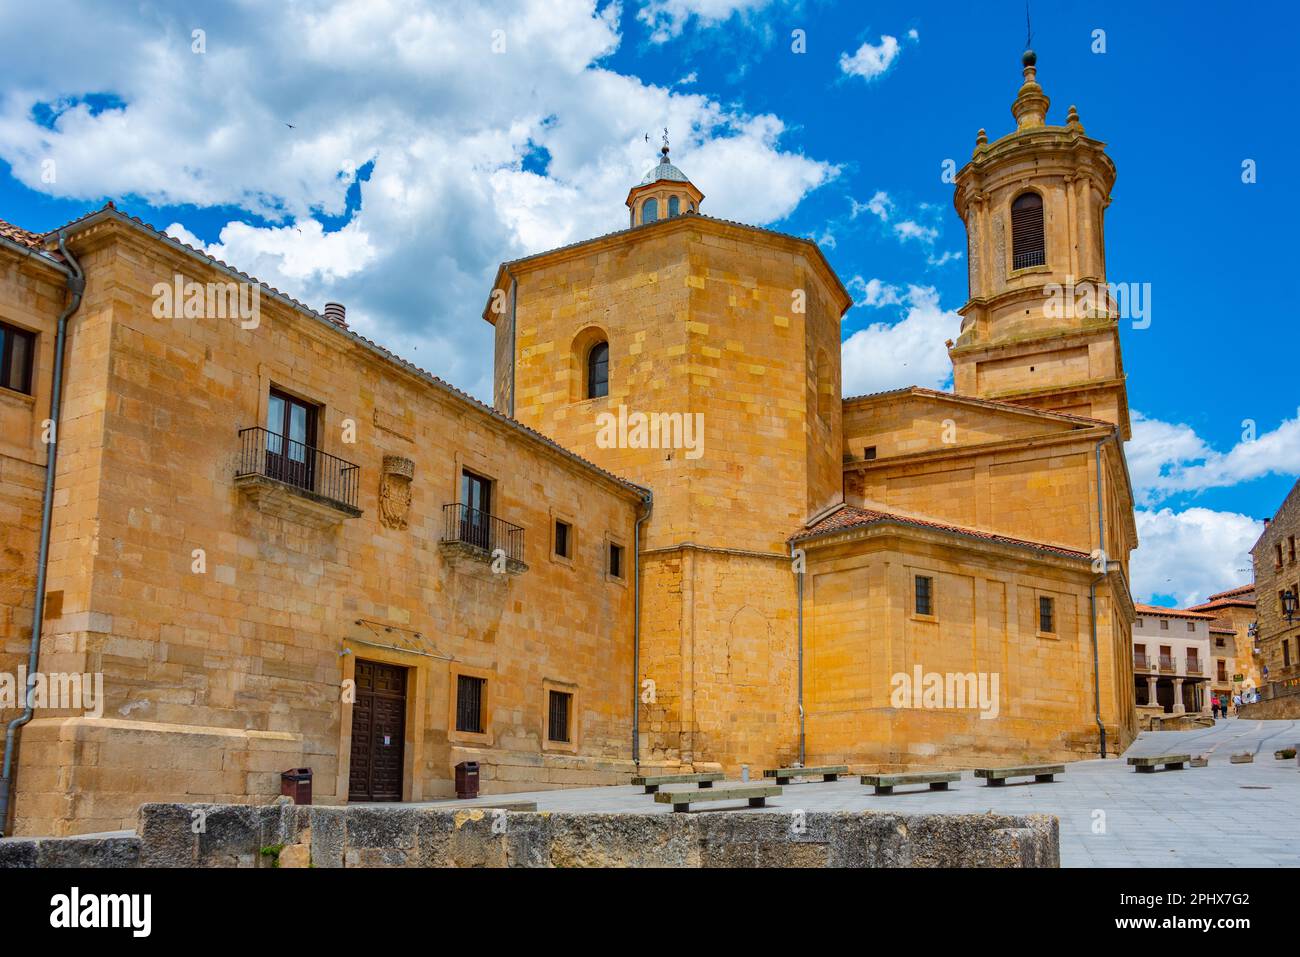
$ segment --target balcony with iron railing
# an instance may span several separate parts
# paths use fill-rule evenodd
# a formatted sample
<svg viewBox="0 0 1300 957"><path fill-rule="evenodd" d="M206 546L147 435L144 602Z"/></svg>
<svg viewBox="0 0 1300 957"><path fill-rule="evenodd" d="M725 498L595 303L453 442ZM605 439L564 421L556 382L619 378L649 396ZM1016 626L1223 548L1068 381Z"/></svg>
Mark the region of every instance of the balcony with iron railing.
<svg viewBox="0 0 1300 957"><path fill-rule="evenodd" d="M359 466L301 442L295 441L263 427L251 427L239 430L239 456L234 483L264 511L270 511L310 525L323 526L363 514L358 506L360 475Z"/></svg>
<svg viewBox="0 0 1300 957"><path fill-rule="evenodd" d="M1162 655L1158 655L1158 667L1161 672L1175 673L1176 669L1175 660L1172 655Z"/></svg>
<svg viewBox="0 0 1300 957"><path fill-rule="evenodd" d="M1199 660L1193 657L1186 658L1185 674L1199 676L1203 674L1202 666Z"/></svg>
<svg viewBox="0 0 1300 957"><path fill-rule="evenodd" d="M524 560L525 529L507 522L484 511L457 502L443 506L444 524L440 546L449 557L468 559L473 562L489 564L492 571L516 574L526 571L528 567Z"/></svg>
<svg viewBox="0 0 1300 957"><path fill-rule="evenodd" d="M1134 652L1134 668L1138 671L1147 671L1152 669L1151 659L1144 653Z"/></svg>

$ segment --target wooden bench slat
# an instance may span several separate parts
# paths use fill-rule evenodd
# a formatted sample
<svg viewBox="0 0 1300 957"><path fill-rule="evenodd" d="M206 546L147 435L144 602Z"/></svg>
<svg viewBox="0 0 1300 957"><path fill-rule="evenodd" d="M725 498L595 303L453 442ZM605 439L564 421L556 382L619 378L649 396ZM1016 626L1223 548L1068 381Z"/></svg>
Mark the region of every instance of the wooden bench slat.
<svg viewBox="0 0 1300 957"><path fill-rule="evenodd" d="M647 794L655 793L660 787L666 784L679 784L696 783L703 788L711 788L714 782L724 780L724 774L720 772L701 772L691 773L637 776L632 779L632 785L643 785Z"/></svg>
<svg viewBox="0 0 1300 957"><path fill-rule="evenodd" d="M655 796L655 801L672 805L675 812L689 810L689 804L708 801L735 800L748 799L751 807L760 807L764 805L767 798L781 796L782 788L778 785L755 783L735 782L705 789L668 788L660 790Z"/></svg>
<svg viewBox="0 0 1300 957"><path fill-rule="evenodd" d="M1065 767L1062 763L1052 765L1015 766L995 768L978 768L974 770L975 777L986 779L988 786L1000 786L1005 784L1006 778L1034 776L1036 783L1046 783L1054 781L1054 775L1065 773Z"/></svg>
<svg viewBox="0 0 1300 957"><path fill-rule="evenodd" d="M834 765L832 766L814 766L799 768L787 768L767 769L763 771L763 778L774 778L780 783L789 782L796 777L811 776L821 776L825 782L837 780L839 775L848 773L848 765Z"/></svg>
<svg viewBox="0 0 1300 957"><path fill-rule="evenodd" d="M875 795L892 794L894 787L913 784L928 784L930 790L947 790L949 783L961 780L961 773L957 771L945 772L934 771L930 772L904 772L889 774L865 774L860 776L860 784L873 786Z"/></svg>

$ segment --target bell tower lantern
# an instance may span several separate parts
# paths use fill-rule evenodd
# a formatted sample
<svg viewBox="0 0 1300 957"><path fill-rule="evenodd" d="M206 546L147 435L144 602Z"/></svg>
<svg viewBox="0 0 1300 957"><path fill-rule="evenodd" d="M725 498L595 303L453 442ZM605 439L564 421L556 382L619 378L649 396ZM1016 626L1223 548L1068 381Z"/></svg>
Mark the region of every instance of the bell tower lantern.
<svg viewBox="0 0 1300 957"><path fill-rule="evenodd" d="M636 226L689 213L697 213L704 196L682 171L670 162L667 132L665 129L663 143L657 165L647 172L640 183L629 191L626 203L629 209L630 226Z"/></svg>
<svg viewBox="0 0 1300 957"><path fill-rule="evenodd" d="M950 346L955 392L1103 419L1118 424L1127 439L1130 429L1116 313L1106 278L1104 217L1117 171L1102 142L1087 136L1075 107L1070 107L1063 127L1046 123L1050 100L1037 80L1036 56L1031 49L1023 55L1023 83L1011 108L1017 128L992 143L980 129L972 159L957 173L954 203L966 227L968 243L969 299L960 310L963 318L959 339Z"/></svg>

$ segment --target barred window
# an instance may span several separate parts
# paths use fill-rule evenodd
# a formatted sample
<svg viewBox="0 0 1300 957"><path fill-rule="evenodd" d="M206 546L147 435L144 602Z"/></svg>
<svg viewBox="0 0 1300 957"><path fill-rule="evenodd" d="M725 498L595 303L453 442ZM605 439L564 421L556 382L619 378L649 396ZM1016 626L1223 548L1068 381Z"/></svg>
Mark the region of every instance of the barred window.
<svg viewBox="0 0 1300 957"><path fill-rule="evenodd" d="M486 679L464 675L459 675L457 679L457 720L456 727L458 731L481 734L484 730L483 711L483 695Z"/></svg>
<svg viewBox="0 0 1300 957"><path fill-rule="evenodd" d="M1016 198L1011 207L1013 269L1045 265L1044 209L1041 196L1034 192L1026 192Z"/></svg>
<svg viewBox="0 0 1300 957"><path fill-rule="evenodd" d="M933 578L926 576L915 576L915 614L929 616L934 615L933 588Z"/></svg>
<svg viewBox="0 0 1300 957"><path fill-rule="evenodd" d="M550 690L548 694L548 740L554 742L569 743L571 739L570 724L572 701L572 693Z"/></svg>
<svg viewBox="0 0 1300 957"><path fill-rule="evenodd" d="M1054 599L1046 596L1039 596L1039 632L1046 634L1055 634L1054 609Z"/></svg>

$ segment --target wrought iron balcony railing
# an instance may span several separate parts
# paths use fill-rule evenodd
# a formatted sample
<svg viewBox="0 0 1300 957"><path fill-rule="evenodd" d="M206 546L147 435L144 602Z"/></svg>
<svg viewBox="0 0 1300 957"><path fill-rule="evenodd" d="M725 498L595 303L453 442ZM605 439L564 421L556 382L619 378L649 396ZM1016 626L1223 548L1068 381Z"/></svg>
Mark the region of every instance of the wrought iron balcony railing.
<svg viewBox="0 0 1300 957"><path fill-rule="evenodd" d="M262 427L252 427L239 430L240 460L236 476L263 476L304 491L320 498L343 505L350 509L357 509L360 472L359 466Z"/></svg>
<svg viewBox="0 0 1300 957"><path fill-rule="evenodd" d="M1191 675L1200 675L1203 673L1201 664L1198 659L1188 658L1186 661L1186 669L1185 673Z"/></svg>
<svg viewBox="0 0 1300 957"><path fill-rule="evenodd" d="M453 503L444 506L444 528L441 541L462 544L483 552L485 558L494 558L499 548L510 563L524 563L525 529L507 522L488 513L462 504Z"/></svg>
<svg viewBox="0 0 1300 957"><path fill-rule="evenodd" d="M1144 654L1134 653L1134 664L1135 670L1144 671L1151 669L1151 660Z"/></svg>
<svg viewBox="0 0 1300 957"><path fill-rule="evenodd" d="M1161 655L1158 657L1159 667L1159 671L1175 672L1175 667L1174 658L1170 655Z"/></svg>

